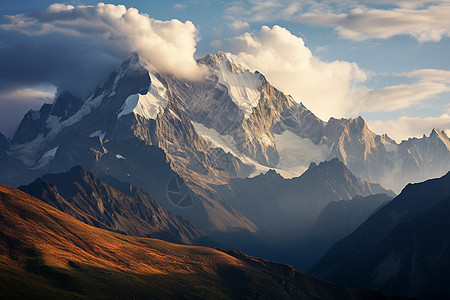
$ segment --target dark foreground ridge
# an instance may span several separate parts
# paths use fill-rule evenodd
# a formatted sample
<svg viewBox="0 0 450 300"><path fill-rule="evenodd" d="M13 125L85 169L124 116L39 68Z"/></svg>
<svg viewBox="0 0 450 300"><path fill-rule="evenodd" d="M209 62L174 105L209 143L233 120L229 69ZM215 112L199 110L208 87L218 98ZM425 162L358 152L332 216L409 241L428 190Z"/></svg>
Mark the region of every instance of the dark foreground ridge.
<svg viewBox="0 0 450 300"><path fill-rule="evenodd" d="M407 185L400 195L395 198L372 216L350 235L336 243L318 263L311 268L310 273L315 276L335 283L362 289L371 289L393 294L414 296L423 299L450 299L450 217L450 171L445 176L420 183Z"/></svg>
<svg viewBox="0 0 450 300"><path fill-rule="evenodd" d="M159 240L126 236L89 226L31 196L20 191L0 184L0 289L2 297L11 298L105 298L146 298L261 299L399 299L372 292L363 292L338 286L318 280L291 267L247 256L238 252L229 251L225 252L210 248L173 244Z"/></svg>
<svg viewBox="0 0 450 300"><path fill-rule="evenodd" d="M152 198L148 193L129 184L121 183L128 193L121 192L99 179L95 178L93 174L78 166L65 173L55 174L48 174L26 186L21 186L19 189L29 194L89 225L118 232L129 235L135 236L157 238L171 242L189 244L207 244L205 235L184 219L171 213Z"/></svg>

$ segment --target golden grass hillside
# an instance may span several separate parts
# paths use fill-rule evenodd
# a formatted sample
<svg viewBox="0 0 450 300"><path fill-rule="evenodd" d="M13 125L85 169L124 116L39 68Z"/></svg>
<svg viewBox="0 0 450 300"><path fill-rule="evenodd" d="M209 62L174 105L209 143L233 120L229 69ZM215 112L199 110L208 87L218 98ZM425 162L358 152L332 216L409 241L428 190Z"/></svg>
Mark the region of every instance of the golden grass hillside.
<svg viewBox="0 0 450 300"><path fill-rule="evenodd" d="M233 251L222 251L212 248L178 245L154 239L131 237L96 228L89 226L18 190L0 184L0 294L6 298L80 298L99 299L103 298L150 299L191 299L198 298L211 299L396 299L379 294L370 292L362 292L333 285L313 278L289 266L265 261Z"/></svg>

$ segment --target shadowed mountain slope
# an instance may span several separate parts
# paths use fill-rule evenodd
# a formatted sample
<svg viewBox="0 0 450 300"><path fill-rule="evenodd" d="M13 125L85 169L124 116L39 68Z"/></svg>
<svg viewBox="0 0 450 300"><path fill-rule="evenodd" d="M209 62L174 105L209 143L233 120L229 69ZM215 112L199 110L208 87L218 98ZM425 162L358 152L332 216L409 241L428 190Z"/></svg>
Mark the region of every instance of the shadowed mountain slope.
<svg viewBox="0 0 450 300"><path fill-rule="evenodd" d="M422 183L408 185L397 197L373 215L354 232L334 245L320 261L310 269L310 273L323 279L356 288L376 290L395 294L416 296L426 299L450 299L450 221L448 217L450 213L450 172L443 177L426 181Z"/></svg>
<svg viewBox="0 0 450 300"><path fill-rule="evenodd" d="M246 237L246 231L237 239L236 235L212 234L212 238L223 247L230 247L242 249L253 255L285 262L300 268L308 268L314 263L313 259L318 259L314 251L310 251L305 247L305 243L310 242L309 237L321 211L332 201L349 200L357 196L368 196L373 194L384 193L394 196L393 192L385 189L378 184L371 183L361 179L352 174L344 164L336 158L319 164L312 163L309 168L302 176L290 179L286 179L273 170L252 178L231 180L230 185L218 186L214 188L220 192L221 197L259 227L259 231L254 235L268 247L265 248ZM314 250L316 245L310 245ZM249 245L244 245L246 240ZM239 243L234 244L238 239Z"/></svg>
<svg viewBox="0 0 450 300"><path fill-rule="evenodd" d="M135 236L159 238L171 242L193 244L206 241L202 232L180 217L175 216L159 204L145 192L128 184L128 189L133 196L127 195L96 178L92 174L80 167L75 167L66 173L54 174L49 174L37 179L29 185L20 187L21 190L51 205L85 223L96 227L108 229L126 234Z"/></svg>
<svg viewBox="0 0 450 300"><path fill-rule="evenodd" d="M363 197L357 196L350 200L333 201L328 204L321 212L316 223L309 234L309 237L298 246L305 249L304 251L309 253L310 263L305 267L310 267L321 258L334 243L350 234L369 218L375 212L392 200L392 197L382 194L376 194Z"/></svg>
<svg viewBox="0 0 450 300"><path fill-rule="evenodd" d="M393 192L385 189L380 185L365 181L352 174L344 164L336 158L319 164L312 163L309 168L302 176L290 179L286 179L273 170L252 178L232 180L230 186L216 187L221 190L222 198L236 208L254 223L262 230L273 232L278 236L280 227L290 228L298 233L313 226L323 208L332 201L348 200L356 196L366 196L380 193L384 193L394 196Z"/></svg>
<svg viewBox="0 0 450 300"><path fill-rule="evenodd" d="M290 299L396 299L371 292L362 292L333 285L316 279L288 266L269 262L230 251L225 252L214 249L173 244L158 240L126 236L89 226L18 190L0 184L0 290L5 298L37 298L42 297L55 298L181 298L248 299L252 298L269 299L277 298Z"/></svg>

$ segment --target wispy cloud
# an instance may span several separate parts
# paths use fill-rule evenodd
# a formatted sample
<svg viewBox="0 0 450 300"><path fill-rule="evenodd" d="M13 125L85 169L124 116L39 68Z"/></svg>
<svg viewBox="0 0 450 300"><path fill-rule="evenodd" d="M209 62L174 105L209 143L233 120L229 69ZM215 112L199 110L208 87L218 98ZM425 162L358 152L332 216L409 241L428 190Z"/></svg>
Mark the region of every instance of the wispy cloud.
<svg viewBox="0 0 450 300"><path fill-rule="evenodd" d="M269 0L248 0L232 2L225 12L230 19L239 18L253 22L286 20L284 21L294 21L314 25L334 28L341 38L359 41L370 39L386 39L399 35L409 35L421 42L439 41L450 36L450 1L446 0L437 1L425 0L366 0L362 1L348 0L343 1L329 0L318 1L312 0L295 2L284 0L277 1ZM392 5L389 9L381 9L379 5Z"/></svg>
<svg viewBox="0 0 450 300"><path fill-rule="evenodd" d="M176 9L186 9L187 7L187 5L186 4L178 3L174 5L173 8Z"/></svg>
<svg viewBox="0 0 450 300"><path fill-rule="evenodd" d="M443 3L450 2L445 0L441 1L437 0L366 0L362 2L364 2L368 4L390 4L398 7L407 8L415 8L424 6L430 3Z"/></svg>
<svg viewBox="0 0 450 300"><path fill-rule="evenodd" d="M410 77L411 78L418 78L422 81L427 81L445 83L450 84L450 71L446 70L436 69L422 69L420 70L416 70L411 72L403 73L402 76Z"/></svg>
<svg viewBox="0 0 450 300"><path fill-rule="evenodd" d="M235 32L238 32L249 29L250 28L250 24L247 22L242 21L238 20L237 20L232 23L227 25Z"/></svg>
<svg viewBox="0 0 450 300"><path fill-rule="evenodd" d="M267 21L281 19L289 19L301 10L302 4L299 2L294 2L286 0L281 0L277 1L273 0L250 0L248 1L237 1L231 2L225 11L225 15L230 19L244 19L248 21Z"/></svg>
<svg viewBox="0 0 450 300"><path fill-rule="evenodd" d="M314 25L330 27L334 27L340 37L357 41L360 41L372 38L385 39L400 35L409 35L421 42L437 41L450 36L450 5L440 5L438 6L430 6L424 9L414 9L400 8L388 10L360 8L352 10L349 14L313 14L309 13L298 16L298 21Z"/></svg>
<svg viewBox="0 0 450 300"><path fill-rule="evenodd" d="M450 87L443 83L427 81L428 82L422 82L411 84L405 84L393 86L389 86L381 89L368 91L366 93L362 98L361 104L356 110L368 112L394 111L410 107L441 93L450 91Z"/></svg>

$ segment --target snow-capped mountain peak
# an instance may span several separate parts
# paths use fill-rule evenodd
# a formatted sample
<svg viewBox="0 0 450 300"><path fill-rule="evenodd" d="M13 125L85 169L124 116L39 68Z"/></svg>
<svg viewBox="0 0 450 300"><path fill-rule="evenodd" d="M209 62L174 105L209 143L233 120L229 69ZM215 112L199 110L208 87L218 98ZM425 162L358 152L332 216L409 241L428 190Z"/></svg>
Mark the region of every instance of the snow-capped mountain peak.
<svg viewBox="0 0 450 300"><path fill-rule="evenodd" d="M105 84L95 90L88 99L80 99L68 93L61 93L53 105L45 105L38 111L31 111L25 116L10 145L8 152L31 168L47 166L60 150L59 141L66 131L87 137L105 140L136 138L157 146L174 155L173 161L193 172L205 173L210 168L222 171L224 163L232 175L244 176L255 175L273 168L285 177L299 176L312 163L338 157L355 174L371 181L376 181L398 192L409 181L420 181L433 176L440 176L447 171L450 165L450 141L445 133L434 128L429 137L411 139L398 144L386 135L380 136L371 131L362 117L351 119L331 119L327 122L322 121L304 106L271 85L261 73L250 71L222 52L200 58L197 62L209 68L211 76L199 81L185 81L169 74L158 74L148 68L148 64L135 54L125 60L117 71L113 72ZM220 161L226 155L233 161Z"/></svg>
<svg viewBox="0 0 450 300"><path fill-rule="evenodd" d="M224 88L229 95L236 106L244 113L244 117L248 118L258 103L261 97L261 86L263 82L263 76L258 72L252 72L240 64L236 63L230 56L221 51L214 55L208 55L198 61L200 64L204 64L209 67L212 75L218 77L218 88L220 89Z"/></svg>

